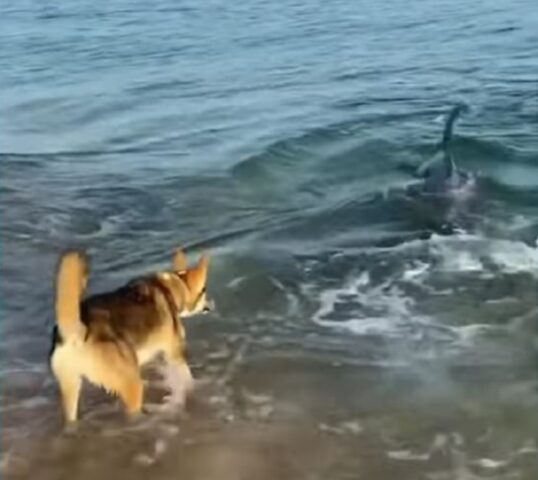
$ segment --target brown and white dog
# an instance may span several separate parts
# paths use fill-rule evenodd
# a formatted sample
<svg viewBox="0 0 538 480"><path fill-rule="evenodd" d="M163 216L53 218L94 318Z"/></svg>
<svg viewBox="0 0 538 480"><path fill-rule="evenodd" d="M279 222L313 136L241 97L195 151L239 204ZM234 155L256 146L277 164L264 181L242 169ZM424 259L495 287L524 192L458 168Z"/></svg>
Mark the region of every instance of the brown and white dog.
<svg viewBox="0 0 538 480"><path fill-rule="evenodd" d="M66 422L76 421L80 390L83 378L119 396L129 414L135 414L141 411L143 400L143 384L140 373L141 366L162 352L168 362L176 368L189 393L192 389L192 376L185 357L186 340L181 318L211 310L211 303L205 294L209 259L204 254L196 266L189 269L186 256L180 249L174 253L172 270L157 272L149 276L135 279L116 290L82 299L86 287L88 275L88 261L84 254L77 252L66 252L61 258L57 274L56 321L50 358L51 368L60 386Z"/></svg>

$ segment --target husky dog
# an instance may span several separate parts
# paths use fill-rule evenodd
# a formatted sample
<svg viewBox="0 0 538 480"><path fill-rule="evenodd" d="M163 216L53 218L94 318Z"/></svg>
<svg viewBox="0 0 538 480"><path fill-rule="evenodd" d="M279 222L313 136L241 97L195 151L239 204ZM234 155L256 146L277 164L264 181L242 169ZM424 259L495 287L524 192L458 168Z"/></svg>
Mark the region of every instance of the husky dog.
<svg viewBox="0 0 538 480"><path fill-rule="evenodd" d="M159 353L163 352L168 362L176 368L189 392L192 388L192 376L185 357L186 338L181 318L210 310L213 306L206 294L208 257L202 256L195 268L188 268L187 259L182 250L177 250L173 258L173 268L132 280L116 290L83 298L88 276L88 261L83 253L71 251L61 257L57 274L56 313L56 326L53 334L50 363L61 390L65 420L71 422L76 420L81 383L83 378L119 396L129 414L135 414L141 411L143 400L143 384L139 368Z"/></svg>

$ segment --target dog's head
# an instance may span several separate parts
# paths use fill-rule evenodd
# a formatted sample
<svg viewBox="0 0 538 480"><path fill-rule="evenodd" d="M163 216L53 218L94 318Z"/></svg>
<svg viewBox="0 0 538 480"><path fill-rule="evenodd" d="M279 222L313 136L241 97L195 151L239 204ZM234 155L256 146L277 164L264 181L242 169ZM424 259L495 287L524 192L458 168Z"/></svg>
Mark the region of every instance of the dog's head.
<svg viewBox="0 0 538 480"><path fill-rule="evenodd" d="M208 276L209 258L207 255L203 254L200 258L196 266L189 268L187 258L184 252L179 248L175 253L173 259L173 266L174 272L182 281L185 286L184 301L180 312L180 316L185 317L201 313L208 313L214 309L214 303L207 295L206 288Z"/></svg>

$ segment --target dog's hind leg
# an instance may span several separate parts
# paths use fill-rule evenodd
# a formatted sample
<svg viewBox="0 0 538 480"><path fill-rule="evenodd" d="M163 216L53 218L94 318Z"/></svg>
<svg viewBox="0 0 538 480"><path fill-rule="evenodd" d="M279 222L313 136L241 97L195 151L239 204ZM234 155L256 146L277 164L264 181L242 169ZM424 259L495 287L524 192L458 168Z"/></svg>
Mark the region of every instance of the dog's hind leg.
<svg viewBox="0 0 538 480"><path fill-rule="evenodd" d="M73 358L68 357L67 351L62 351L61 346L52 354L51 361L51 367L56 378L59 384L62 398L63 408L65 419L69 422L74 422L77 418L78 405L81 387L81 376L73 362Z"/></svg>
<svg viewBox="0 0 538 480"><path fill-rule="evenodd" d="M108 391L119 396L125 406L126 410L129 415L133 415L138 413L142 410L143 396L143 384L135 354L127 344L113 343L104 343L98 343L93 346L94 352L91 356L91 361L88 361L87 366L84 373L91 382L104 388Z"/></svg>
<svg viewBox="0 0 538 480"><path fill-rule="evenodd" d="M118 394L122 400L129 415L135 415L141 412L143 401L143 383L140 377L136 378L126 379L118 390Z"/></svg>

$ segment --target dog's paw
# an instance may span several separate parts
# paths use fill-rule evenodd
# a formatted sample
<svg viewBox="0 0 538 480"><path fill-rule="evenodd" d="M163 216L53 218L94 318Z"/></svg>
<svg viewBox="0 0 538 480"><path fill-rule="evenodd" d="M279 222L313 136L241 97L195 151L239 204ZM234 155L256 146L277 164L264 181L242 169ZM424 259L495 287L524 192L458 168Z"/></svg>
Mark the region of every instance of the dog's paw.
<svg viewBox="0 0 538 480"><path fill-rule="evenodd" d="M66 436L71 436L75 435L78 431L78 422L74 421L68 421L70 422L66 422L63 428L63 432L62 433Z"/></svg>

